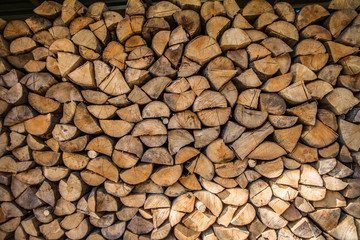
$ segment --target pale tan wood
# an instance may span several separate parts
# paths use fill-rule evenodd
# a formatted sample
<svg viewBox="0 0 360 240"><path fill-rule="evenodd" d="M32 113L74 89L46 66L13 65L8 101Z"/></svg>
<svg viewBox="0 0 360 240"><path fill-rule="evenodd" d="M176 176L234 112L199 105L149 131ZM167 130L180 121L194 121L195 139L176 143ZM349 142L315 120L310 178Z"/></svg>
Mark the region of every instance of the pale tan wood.
<svg viewBox="0 0 360 240"><path fill-rule="evenodd" d="M255 166L255 170L261 174L262 175L268 178L275 178L279 177L282 173L284 169L283 162L281 158L278 158L278 159Z"/></svg>
<svg viewBox="0 0 360 240"><path fill-rule="evenodd" d="M30 29L29 28L25 21L19 20L11 20L6 26L4 30L3 35L7 40L14 40L14 39L28 35L31 35Z"/></svg>
<svg viewBox="0 0 360 240"><path fill-rule="evenodd" d="M50 131L50 130L53 126L54 119L52 114L49 114L45 115L39 115L26 121L25 122L25 127L28 133L32 134L37 136L45 134Z"/></svg>
<svg viewBox="0 0 360 240"><path fill-rule="evenodd" d="M160 168L151 175L151 180L152 180L157 184L161 186L169 186L173 184L179 179L181 175L182 167L181 165L170 166L172 167L165 166Z"/></svg>
<svg viewBox="0 0 360 240"><path fill-rule="evenodd" d="M72 20L74 19L77 14L82 15L85 13L86 9L86 7L76 0L69 0L64 2L62 7L61 18L64 23L67 24Z"/></svg>
<svg viewBox="0 0 360 240"><path fill-rule="evenodd" d="M333 88L330 83L325 82L325 81L318 80L310 83L306 84L306 88L307 88L311 96L315 99L322 99L322 98L333 90Z"/></svg>
<svg viewBox="0 0 360 240"><path fill-rule="evenodd" d="M201 201L215 216L219 216L221 212L222 208L222 203L219 197L209 192L205 191L198 191L194 193L195 197Z"/></svg>
<svg viewBox="0 0 360 240"><path fill-rule="evenodd" d="M300 56L295 59L295 62L299 62L306 66L312 70L314 71L318 71L322 69L326 64L327 63L329 58L329 54L327 53L318 53L320 54L308 55L304 56Z"/></svg>
<svg viewBox="0 0 360 240"><path fill-rule="evenodd" d="M175 158L175 162L176 164L180 164L190 160L200 154L200 151L192 147L183 147L177 152Z"/></svg>
<svg viewBox="0 0 360 240"><path fill-rule="evenodd" d="M243 13L242 13L244 17L251 20L262 14L262 13L269 12L273 13L274 12L272 7L268 2L261 0L255 0L253 1L249 1L251 2L247 3L243 10Z"/></svg>
<svg viewBox="0 0 360 240"><path fill-rule="evenodd" d="M337 163L334 169L331 170L328 174L331 176L339 178L343 178L348 176L352 174L353 174L353 170L349 168L340 162L337 162ZM346 189L350 191L348 192L353 192L350 187Z"/></svg>
<svg viewBox="0 0 360 240"><path fill-rule="evenodd" d="M35 34L34 35L33 37L34 41L35 41L42 44L47 47L49 47L55 40L51 34L50 35L49 31L44 30L39 32Z"/></svg>
<svg viewBox="0 0 360 240"><path fill-rule="evenodd" d="M200 64L200 65L204 65L207 62L221 53L221 50L217 42L213 39L207 36L199 36L188 43L187 47L186 45L184 56ZM209 45L212 49L213 50L208 49Z"/></svg>
<svg viewBox="0 0 360 240"><path fill-rule="evenodd" d="M311 102L309 103L305 103L289 109L287 111L292 115L299 117L299 122L303 123L307 125L315 125L316 121L317 106L316 102ZM305 112L308 114L300 114L303 113Z"/></svg>
<svg viewBox="0 0 360 240"><path fill-rule="evenodd" d="M152 44L151 46L157 56L161 56L164 52L169 40L170 36L170 31L159 31L159 32L155 34L152 40Z"/></svg>
<svg viewBox="0 0 360 240"><path fill-rule="evenodd" d="M129 184L138 184L147 180L150 176L152 172L153 166L152 164L141 164L131 168L128 170L124 170L124 171L120 173L120 178L125 182ZM135 172L137 173L137 177L134 177Z"/></svg>
<svg viewBox="0 0 360 240"><path fill-rule="evenodd" d="M24 69L28 72L40 72L45 69L46 65L47 64L43 61L39 61L32 60L28 61L24 66Z"/></svg>
<svg viewBox="0 0 360 240"><path fill-rule="evenodd" d="M126 14L130 16L135 15L145 15L145 7L142 1L138 0L131 0L127 2L126 9Z"/></svg>
<svg viewBox="0 0 360 240"><path fill-rule="evenodd" d="M299 63L296 63L292 65L290 70L294 77L294 82L302 81L306 82L314 80L317 78L315 73L310 69L304 65Z"/></svg>
<svg viewBox="0 0 360 240"><path fill-rule="evenodd" d="M321 147L325 147L332 143L337 139L338 135L330 128L325 125L320 121L316 121L315 125L313 126L306 126L302 134L302 138L304 142L310 146L321 148ZM317 135L316 140L312 139L315 137L314 136L313 134Z"/></svg>
<svg viewBox="0 0 360 240"><path fill-rule="evenodd" d="M139 47L144 46L146 45L146 41L140 36L139 35L135 35L126 40L125 45L125 52L130 52L136 48ZM110 12L105 12L108 13L113 11L108 11Z"/></svg>
<svg viewBox="0 0 360 240"><path fill-rule="evenodd" d="M70 39L70 32L68 28L62 25L56 25L52 27L48 29L48 30L50 34L54 40L63 38L67 38Z"/></svg>
<svg viewBox="0 0 360 240"><path fill-rule="evenodd" d="M314 23L323 19L329 16L329 12L323 7L320 5L316 4L312 4L305 7L300 11L297 17L295 22L298 29L302 29L303 28L310 24ZM313 14L315 12L318 14Z"/></svg>
<svg viewBox="0 0 360 240"><path fill-rule="evenodd" d="M34 59L35 60L44 60L49 56L55 56L49 51L50 50L44 47L38 47L31 51L32 55L33 53Z"/></svg>
<svg viewBox="0 0 360 240"><path fill-rule="evenodd" d="M89 140L89 135L85 135L76 138L72 140L62 142L58 142L58 144L61 150L65 152L79 152L84 150Z"/></svg>
<svg viewBox="0 0 360 240"><path fill-rule="evenodd" d="M289 53L286 53L286 54L275 57L274 60L278 63L279 67L279 70L281 74L286 74L288 71L290 67L291 63L291 57Z"/></svg>
<svg viewBox="0 0 360 240"><path fill-rule="evenodd" d="M123 64L122 60L123 56L128 56L124 53L124 49L123 45L116 41L110 41L104 49L102 55L103 60L107 63L111 63L111 64L120 68Z"/></svg>
<svg viewBox="0 0 360 240"><path fill-rule="evenodd" d="M354 220L354 218L346 214L340 220L338 225L333 229L329 231L330 235L338 239L344 239L351 238L354 236L356 236L356 228Z"/></svg>
<svg viewBox="0 0 360 240"><path fill-rule="evenodd" d="M335 88L332 92L323 98L324 104L337 115L347 113L352 107L358 103L358 99L354 98L351 91L344 88ZM337 99L336 102L333 100Z"/></svg>
<svg viewBox="0 0 360 240"><path fill-rule="evenodd" d="M275 12L284 20L290 22L294 22L295 18L295 11L291 5L289 3L285 2L279 2L275 4L274 7Z"/></svg>
<svg viewBox="0 0 360 240"><path fill-rule="evenodd" d="M252 43L254 44L250 44L247 48L247 51L249 55L249 60L251 61L258 60L267 56L271 54L271 52L261 45L256 43Z"/></svg>
<svg viewBox="0 0 360 240"><path fill-rule="evenodd" d="M22 38L18 38L10 43L10 53L15 54L15 55L24 53L28 52L32 50L36 47L36 45L35 41L28 37L20 37Z"/></svg>
<svg viewBox="0 0 360 240"><path fill-rule="evenodd" d="M241 89L245 89L249 88L258 87L262 85L262 83L252 68L250 68L239 75L235 78L233 80L236 86L240 88ZM230 52L229 50L228 53Z"/></svg>
<svg viewBox="0 0 360 240"><path fill-rule="evenodd" d="M182 26L179 26L173 30L170 35L168 45L169 43L169 47L167 51L169 51L173 45L175 48L175 45L183 47L182 46L182 44L187 43L189 40L188 35L185 30ZM165 56L167 56L169 58L166 53L165 51ZM173 64L176 65L178 64ZM179 56L178 58L180 58Z"/></svg>
<svg viewBox="0 0 360 240"><path fill-rule="evenodd" d="M339 10L344 9L353 9L357 8L358 4L356 1L346 1L336 0L332 0L329 5L329 9Z"/></svg>
<svg viewBox="0 0 360 240"><path fill-rule="evenodd" d="M260 105L260 109L264 111L266 111L270 114L278 115L282 115L285 113L286 109L286 104L285 102L279 95L271 93L263 93L261 94L260 95L260 101L259 99Z"/></svg>
<svg viewBox="0 0 360 240"><path fill-rule="evenodd" d="M118 173L118 169L105 157L104 156L100 156L90 161L87 166L87 169L99 174L100 175L110 180L117 182L119 177ZM106 166L106 168L103 167Z"/></svg>
<svg viewBox="0 0 360 240"><path fill-rule="evenodd" d="M250 158L252 158L262 160L270 160L275 159L281 156L286 154L286 151L278 145L275 143L269 141L265 141L255 148L248 156Z"/></svg>
<svg viewBox="0 0 360 240"><path fill-rule="evenodd" d="M237 72L234 68L234 66L230 59L220 56L211 61L207 66L205 70L205 74L210 81L211 85L217 90L219 90L235 76Z"/></svg>
<svg viewBox="0 0 360 240"><path fill-rule="evenodd" d="M88 16L98 21L102 16L103 13L109 10L105 3L101 2L96 2L98 3L94 3L89 6L86 13L86 16Z"/></svg>
<svg viewBox="0 0 360 240"><path fill-rule="evenodd" d="M271 36L276 37L281 39L285 42L291 47L292 47L296 44L299 39L299 35L297 30L295 26L292 24L288 22L280 20L268 25L265 31Z"/></svg>
<svg viewBox="0 0 360 240"><path fill-rule="evenodd" d="M291 221L296 221L302 218L302 216L299 210L296 209L294 205L291 204L289 207L282 215L286 220Z"/></svg>
<svg viewBox="0 0 360 240"><path fill-rule="evenodd" d="M298 118L299 117L293 116L285 116L269 115L269 121L274 127L279 128L286 128L291 127L297 122Z"/></svg>
<svg viewBox="0 0 360 240"><path fill-rule="evenodd" d="M359 47L359 41L357 40L357 36L358 36L357 32L356 32L359 27L359 25L353 25L355 26L351 26L345 29L338 38L338 41L341 43L352 46Z"/></svg>
<svg viewBox="0 0 360 240"><path fill-rule="evenodd" d="M152 6L146 11L147 18L151 18L158 17L168 18L174 14L176 12L180 10L180 8L170 2L160 2L162 3L158 3L153 6Z"/></svg>
<svg viewBox="0 0 360 240"><path fill-rule="evenodd" d="M302 130L302 125L297 125L297 126L289 128L275 130L274 134L274 138L277 143L281 146L288 152L292 152L296 145L300 137Z"/></svg>
<svg viewBox="0 0 360 240"><path fill-rule="evenodd" d="M307 39L300 41L297 45L295 49L295 56L299 56L312 55L324 53L326 52L326 50L323 44L320 42L316 40L310 39Z"/></svg>
<svg viewBox="0 0 360 240"><path fill-rule="evenodd" d="M3 98L4 100L10 104L20 105L25 103L28 94L28 90L20 83L17 83L6 92Z"/></svg>
<svg viewBox="0 0 360 240"><path fill-rule="evenodd" d="M326 44L327 47L331 56L332 61L335 63L339 61L342 58L352 54L354 54L359 51L358 50L357 48L350 47L342 44L330 41L326 42Z"/></svg>
<svg viewBox="0 0 360 240"><path fill-rule="evenodd" d="M124 234L125 230L125 222L116 222L116 223L108 227L100 229L103 236L105 236L106 239L114 239L119 238Z"/></svg>
<svg viewBox="0 0 360 240"><path fill-rule="evenodd" d="M149 67L152 63L154 59L153 55L153 51L149 48L145 46L140 46L131 51L127 59L126 64L131 67L133 68L140 69L145 69Z"/></svg>
<svg viewBox="0 0 360 240"><path fill-rule="evenodd" d="M259 207L267 205L270 201L272 197L272 191L270 187L267 183L262 180L259 179L250 184L249 189L249 199L253 205L254 204L257 207Z"/></svg>
<svg viewBox="0 0 360 240"><path fill-rule="evenodd" d="M41 233L46 237L50 239L54 239L62 237L64 235L64 231L61 228L59 224L59 220L57 219L56 219L50 223L41 225L39 228Z"/></svg>
<svg viewBox="0 0 360 240"><path fill-rule="evenodd" d="M227 228L216 224L213 228L215 235L220 239L224 239L229 240L233 238L234 237L237 239L247 239L248 235L249 237L249 232L243 227L229 227Z"/></svg>
<svg viewBox="0 0 360 240"><path fill-rule="evenodd" d="M304 165L301 166L301 170L300 179L299 183L313 186L317 186L322 187L323 185L323 181L318 173L315 168L314 168L309 165L304 164Z"/></svg>
<svg viewBox="0 0 360 240"><path fill-rule="evenodd" d="M197 115L200 120L205 126L209 126L211 127L223 125L227 122L230 116L231 110L230 106L226 108L220 108L203 110L199 112L197 112Z"/></svg>
<svg viewBox="0 0 360 240"><path fill-rule="evenodd" d="M206 22L213 17L218 16L224 16L226 15L226 11L222 3L218 1L214 1L216 2L210 2L202 5L201 7L200 14L201 16L203 21Z"/></svg>
<svg viewBox="0 0 360 240"><path fill-rule="evenodd" d="M194 140L193 136L187 131L185 130L173 130L168 132L168 148L171 155L174 155L181 148L193 142Z"/></svg>
<svg viewBox="0 0 360 240"><path fill-rule="evenodd" d="M255 22L254 25L256 29L263 29L263 28L277 20L279 18L276 14L269 12L265 12L260 15Z"/></svg>
<svg viewBox="0 0 360 240"><path fill-rule="evenodd" d="M174 77L176 74L176 70L172 68L171 63L165 56L161 56L149 69L150 73L158 77Z"/></svg>
<svg viewBox="0 0 360 240"><path fill-rule="evenodd" d="M216 218L216 217L210 214L204 213L197 211L195 211L190 214L191 215L186 215L183 219L182 221L185 226L195 231L201 232L207 229L211 225L215 222Z"/></svg>
<svg viewBox="0 0 360 240"><path fill-rule="evenodd" d="M195 198L193 194L189 192L190 193L183 194L178 197L174 200L172 204L171 208L172 212L173 210L183 212L192 212L194 208L195 200Z"/></svg>
<svg viewBox="0 0 360 240"><path fill-rule="evenodd" d="M254 149L269 135L274 131L274 129L269 123L265 123L262 127L256 130L242 134L240 138L235 141L231 146L239 158L243 159Z"/></svg>
<svg viewBox="0 0 360 240"><path fill-rule="evenodd" d="M72 20L69 26L70 34L73 35L80 31L80 30L85 28L89 26L88 25L94 22L94 19L91 18L86 16L76 17L73 21Z"/></svg>
<svg viewBox="0 0 360 240"><path fill-rule="evenodd" d="M258 106L258 101L260 96L260 92L262 92L258 89L248 89L246 90L241 92L239 95L236 103L243 105L246 107L256 109Z"/></svg>
<svg viewBox="0 0 360 240"><path fill-rule="evenodd" d="M194 240L200 235L200 232L195 231L188 228L181 224L177 224L174 229L174 235L175 235L177 239L183 240L187 239Z"/></svg>
<svg viewBox="0 0 360 240"><path fill-rule="evenodd" d="M358 208L359 203L357 202L359 202L358 198L356 199L352 199L348 202L346 207L343 208L344 211L349 214L353 216L354 217L360 216L359 215Z"/></svg>
<svg viewBox="0 0 360 240"><path fill-rule="evenodd" d="M339 154L340 148L339 144L336 142L322 149L319 149L319 155L322 157L327 158L331 158L335 157Z"/></svg>
<svg viewBox="0 0 360 240"><path fill-rule="evenodd" d="M164 101L172 111L178 112L183 111L190 107L190 106L194 104L193 111L197 110L198 111L202 110L201 108L197 109L195 107L195 103L197 102L194 102L196 95L193 90L190 90L185 92L177 94L178 93L165 93L164 96ZM202 101L206 101L206 97L205 96L205 100ZM200 101L201 103L201 100L197 100Z"/></svg>
<svg viewBox="0 0 360 240"><path fill-rule="evenodd" d="M227 29L228 29L231 23L231 21L227 18L223 16L216 16L209 19L206 24L206 31L207 35L214 38L215 39L219 39L221 34Z"/></svg>
<svg viewBox="0 0 360 240"><path fill-rule="evenodd" d="M223 203L235 206L241 206L245 204L248 199L249 195L248 191L245 189L237 188L233 188L231 189L227 189L217 194L219 196Z"/></svg>
<svg viewBox="0 0 360 240"><path fill-rule="evenodd" d="M346 57L345 57L338 62L343 66L343 72L346 74L351 75L358 74L360 71L357 64L359 60L358 56L351 55Z"/></svg>
<svg viewBox="0 0 360 240"><path fill-rule="evenodd" d="M325 198L326 190L325 188L321 187L310 186L304 185L299 185L299 192L301 196L310 201L319 201Z"/></svg>
<svg viewBox="0 0 360 240"><path fill-rule="evenodd" d="M282 214L289 208L290 205L291 204L279 198L275 198L269 202L269 206L277 213L281 215Z"/></svg>
<svg viewBox="0 0 360 240"><path fill-rule="evenodd" d="M167 188L165 192L165 195L171 197L177 197L181 195L182 194L186 193L187 191L183 185L182 185L178 182L175 183ZM170 212L171 213L172 209Z"/></svg>
<svg viewBox="0 0 360 240"><path fill-rule="evenodd" d="M343 145L340 151L339 156L340 161L345 162L352 162L353 160L353 159L348 148L347 149L346 145Z"/></svg>
<svg viewBox="0 0 360 240"><path fill-rule="evenodd" d="M230 50L236 50L240 48L243 48L250 44L251 41L249 37L246 33L246 32L241 29L237 28L230 28L224 32L220 40L220 46L223 51Z"/></svg>
<svg viewBox="0 0 360 240"><path fill-rule="evenodd" d="M193 61L192 61L187 58L183 56L182 59L182 61L179 68L178 73L178 77L187 77L197 73L200 69L201 67L202 66L197 63Z"/></svg>
<svg viewBox="0 0 360 240"><path fill-rule="evenodd" d="M34 10L35 13L42 16L52 19L56 17L60 14L61 10L61 4L58 3L53 1L46 1L41 4L36 8Z"/></svg>
<svg viewBox="0 0 360 240"><path fill-rule="evenodd" d="M289 226L292 231L296 236L303 237L316 237L321 234L321 230L314 225L308 218L304 217L305 218L302 218L296 222L293 222L289 224Z"/></svg>
<svg viewBox="0 0 360 240"><path fill-rule="evenodd" d="M311 99L311 95L310 94L305 86L303 81L299 81L299 82L294 83L280 91L279 94L281 96L287 101L292 104L297 104L302 103L306 101Z"/></svg>
<svg viewBox="0 0 360 240"><path fill-rule="evenodd" d="M271 210L270 208L266 207L260 207L259 209L258 207L259 215L259 216L261 220L265 225L274 229L279 229L287 225L288 222L283 218L279 215Z"/></svg>
<svg viewBox="0 0 360 240"><path fill-rule="evenodd" d="M154 17L156 18L151 18L147 20L143 26L142 35L146 41L150 42L152 38L157 32L162 31L166 31L170 30L170 26L168 21L161 17ZM172 18L168 19L172 21Z"/></svg>
<svg viewBox="0 0 360 240"><path fill-rule="evenodd" d="M340 75L339 78L339 83L340 85L345 87L351 90L352 91L357 92L359 88L359 86L357 84L357 79L359 75L360 74L358 74L353 76L347 75Z"/></svg>
<svg viewBox="0 0 360 240"><path fill-rule="evenodd" d="M357 151L356 149L359 149L359 145L356 139L357 139L356 134L357 136L357 129L358 125L354 124L344 120L340 120L339 123L340 135L342 140L346 145L349 149Z"/></svg>
<svg viewBox="0 0 360 240"><path fill-rule="evenodd" d="M85 150L91 150L108 156L112 156L111 155L113 151L113 143L111 139L109 137L105 136L100 136L94 138L90 141L88 143Z"/></svg>
<svg viewBox="0 0 360 240"><path fill-rule="evenodd" d="M116 34L118 39L121 43L125 42L128 38L135 34L139 34L142 30L142 26L145 20L143 16L139 15L140 16L131 16L123 18L117 25L116 32Z"/></svg>
<svg viewBox="0 0 360 240"><path fill-rule="evenodd" d="M317 150L316 148L312 148L300 143L298 143L293 151L289 156L301 162L302 163L310 162L314 162L318 160L318 155Z"/></svg>
<svg viewBox="0 0 360 240"><path fill-rule="evenodd" d="M165 222L162 226L158 228L153 230L151 234L151 238L154 239L162 239L166 238L169 234L171 230L171 226L169 222Z"/></svg>
<svg viewBox="0 0 360 240"><path fill-rule="evenodd" d="M347 188L343 190L342 195L343 193L344 197L350 198L354 198L359 197L358 187L358 183L352 179L349 179L345 181L349 184ZM341 178L343 177L341 176L331 175L334 177ZM351 174L351 171L347 171L350 172Z"/></svg>

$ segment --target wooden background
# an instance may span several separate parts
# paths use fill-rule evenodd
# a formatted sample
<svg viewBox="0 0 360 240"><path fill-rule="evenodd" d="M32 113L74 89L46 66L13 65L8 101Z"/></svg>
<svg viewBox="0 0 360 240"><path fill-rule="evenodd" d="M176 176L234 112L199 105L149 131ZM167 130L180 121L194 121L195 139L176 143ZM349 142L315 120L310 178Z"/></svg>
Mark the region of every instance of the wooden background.
<svg viewBox="0 0 360 240"><path fill-rule="evenodd" d="M17 19L25 19L33 15L32 10L43 2L43 0L0 0L0 16L6 20ZM127 0L103 0L109 8L109 9L114 11L118 11L123 14L125 10ZM296 10L310 3L317 3L322 5L326 5L330 1L324 0L287 0L286 2L291 3ZM93 3L99 0L83 0L82 2L86 7ZM237 2L240 7L244 7L249 0L238 0ZM161 1L159 0L144 0L144 3L149 4ZM267 0L271 3L275 3L279 1L273 0ZM61 0L53 0L60 3L64 2ZM207 0L202 0L203 3Z"/></svg>

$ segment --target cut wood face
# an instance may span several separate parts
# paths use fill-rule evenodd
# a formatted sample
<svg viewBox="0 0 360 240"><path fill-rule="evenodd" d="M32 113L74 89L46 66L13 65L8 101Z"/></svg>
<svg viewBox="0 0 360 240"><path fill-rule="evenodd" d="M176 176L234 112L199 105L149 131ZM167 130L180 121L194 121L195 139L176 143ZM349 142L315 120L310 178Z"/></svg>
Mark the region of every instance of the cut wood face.
<svg viewBox="0 0 360 240"><path fill-rule="evenodd" d="M79 0L64 0L62 4L55 1L43 1L27 19L6 21L0 17L0 239L137 239L224 240L261 239L325 239L356 240L360 239L360 55L360 0L331 0L328 5L306 4L296 11L289 2L271 4L265 0L250 0L241 9L236 0L211 1L183 0L149 1L127 0L125 15L100 1L85 7Z"/></svg>

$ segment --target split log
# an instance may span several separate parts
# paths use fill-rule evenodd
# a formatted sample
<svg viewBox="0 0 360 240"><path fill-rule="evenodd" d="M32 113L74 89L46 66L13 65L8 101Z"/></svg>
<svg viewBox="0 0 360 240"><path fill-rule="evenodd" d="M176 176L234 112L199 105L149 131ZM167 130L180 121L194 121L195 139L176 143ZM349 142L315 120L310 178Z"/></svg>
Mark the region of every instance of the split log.
<svg viewBox="0 0 360 240"><path fill-rule="evenodd" d="M274 131L273 127L268 123L265 123L260 129L249 132L242 134L240 138L235 141L231 146L234 150L238 157L242 158L243 159L254 149L269 135Z"/></svg>
<svg viewBox="0 0 360 240"><path fill-rule="evenodd" d="M200 65L204 65L207 62L221 53L221 50L217 42L213 39L206 36L200 36L189 42L189 43L185 49L185 51L184 55L188 58L200 64ZM210 51L209 47L213 48Z"/></svg>

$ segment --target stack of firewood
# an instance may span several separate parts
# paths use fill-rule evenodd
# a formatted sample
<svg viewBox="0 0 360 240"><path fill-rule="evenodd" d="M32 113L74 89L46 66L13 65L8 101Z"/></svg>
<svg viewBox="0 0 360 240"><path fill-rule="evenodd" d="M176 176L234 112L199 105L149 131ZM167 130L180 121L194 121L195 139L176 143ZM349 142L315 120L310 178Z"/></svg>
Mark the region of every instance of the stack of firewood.
<svg viewBox="0 0 360 240"><path fill-rule="evenodd" d="M290 4L280 1L273 6L264 0L252 0L240 9L235 0L214 1L186 0L163 1L146 7L141 0L129 0L124 15L109 10L103 2L97 2L87 7L76 0L65 0L62 5L53 1L45 1L34 10L35 15L25 20L0 21L0 239L126 239L234 240L245 239L329 239L356 240L360 238L360 94L360 27L360 0L332 0L327 7L316 4L308 5L296 12Z"/></svg>

